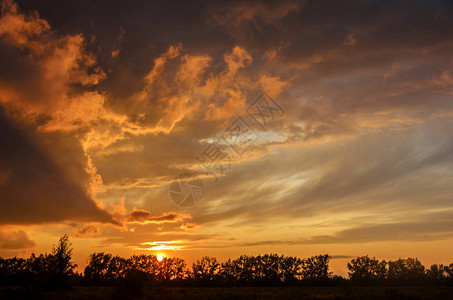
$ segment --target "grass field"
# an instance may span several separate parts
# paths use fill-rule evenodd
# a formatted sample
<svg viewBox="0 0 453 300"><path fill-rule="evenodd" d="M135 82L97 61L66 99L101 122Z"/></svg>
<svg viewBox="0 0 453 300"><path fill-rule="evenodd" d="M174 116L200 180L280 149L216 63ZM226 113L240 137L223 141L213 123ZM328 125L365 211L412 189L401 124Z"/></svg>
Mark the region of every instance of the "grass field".
<svg viewBox="0 0 453 300"><path fill-rule="evenodd" d="M37 293L33 291L27 291L22 289L10 288L0 288L0 299L63 299L67 300L78 299L194 299L292 299L394 299L446 299L453 299L453 287L267 287L247 287L215 288L149 288L145 287L142 291L127 286L122 288L106 287L76 287L68 291L49 291Z"/></svg>

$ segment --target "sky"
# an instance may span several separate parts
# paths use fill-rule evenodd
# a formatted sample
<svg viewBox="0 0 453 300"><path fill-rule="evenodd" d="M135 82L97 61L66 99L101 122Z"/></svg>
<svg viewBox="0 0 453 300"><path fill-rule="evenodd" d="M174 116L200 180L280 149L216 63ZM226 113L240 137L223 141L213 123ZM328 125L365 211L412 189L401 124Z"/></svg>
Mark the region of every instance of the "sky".
<svg viewBox="0 0 453 300"><path fill-rule="evenodd" d="M275 253L303 257L327 253L332 256L331 271L344 276L349 258L367 254L385 260L416 256L425 264L453 262L453 56L453 4L449 1L174 1L103 1L1 0L0 40L0 256L6 257L48 252L61 235L68 233L73 244L75 259L82 271L91 252L107 252L119 255L148 254L182 257L189 263L206 255L224 259L250 254ZM186 180L178 181L180 174L189 174L203 184L195 205L178 204L174 186L184 185L180 195L195 195Z"/></svg>

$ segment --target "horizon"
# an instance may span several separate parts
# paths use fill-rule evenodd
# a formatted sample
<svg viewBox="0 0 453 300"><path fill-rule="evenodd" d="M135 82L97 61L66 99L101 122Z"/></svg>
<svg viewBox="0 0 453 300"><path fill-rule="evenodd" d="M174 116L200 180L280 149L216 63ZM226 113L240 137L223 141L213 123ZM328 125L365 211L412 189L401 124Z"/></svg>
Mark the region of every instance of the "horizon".
<svg viewBox="0 0 453 300"><path fill-rule="evenodd" d="M213 256L222 261L242 255L274 254L302 257L331 254L330 271L347 278L346 263L352 258L365 255L387 261L410 257L417 258L426 266L452 263L453 232L453 5L448 1L282 1L228 1L223 3L171 1L52 1L0 0L0 257L27 257L32 253L48 253L61 235L69 234L79 272L83 270L91 253L104 252L127 257L138 253L183 258L189 266L202 256Z"/></svg>

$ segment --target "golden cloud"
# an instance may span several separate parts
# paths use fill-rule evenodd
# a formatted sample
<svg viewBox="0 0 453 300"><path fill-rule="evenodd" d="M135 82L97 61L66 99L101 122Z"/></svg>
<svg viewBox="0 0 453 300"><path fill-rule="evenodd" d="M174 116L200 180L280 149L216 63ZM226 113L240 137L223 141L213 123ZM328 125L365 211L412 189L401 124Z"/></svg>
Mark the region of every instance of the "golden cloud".
<svg viewBox="0 0 453 300"><path fill-rule="evenodd" d="M127 221L131 223L137 223L144 224L153 223L157 224L166 223L172 223L181 222L186 219L190 219L192 217L188 214L180 214L172 212L168 212L160 215L153 215L149 212L144 210L133 210L130 214Z"/></svg>

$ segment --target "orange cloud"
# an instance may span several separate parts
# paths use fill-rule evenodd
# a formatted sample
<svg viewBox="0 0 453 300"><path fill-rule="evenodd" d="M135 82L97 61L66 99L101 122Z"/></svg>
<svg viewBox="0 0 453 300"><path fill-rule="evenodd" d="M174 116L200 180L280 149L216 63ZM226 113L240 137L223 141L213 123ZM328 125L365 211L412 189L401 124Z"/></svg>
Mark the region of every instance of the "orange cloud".
<svg viewBox="0 0 453 300"><path fill-rule="evenodd" d="M19 12L16 4L9 0L4 0L2 4L2 15L0 23L1 48L9 53L10 60L3 72L10 72L6 80L0 80L0 101L15 106L19 106L21 110L35 114L53 114L63 109L71 102L74 91L72 87L75 83L84 86L95 85L105 77L105 73L95 66L96 62L95 57L84 50L84 39L82 35L75 35L59 36L53 33L45 20L40 19L38 14L25 15Z"/></svg>
<svg viewBox="0 0 453 300"><path fill-rule="evenodd" d="M122 122L126 120L104 109L105 98L100 92L84 90L92 87L105 77L104 72L97 66L95 57L86 51L84 39L81 34L60 36L50 28L49 24L36 13L27 15L20 12L16 4L9 0L1 2L2 12L0 20L0 56L8 58L0 71L0 127L5 133L3 139L9 140L1 150L2 155L0 163L6 171L2 172L6 184L0 190L4 204L2 210L2 221L8 223L23 222L23 218L29 218L26 223L36 223L62 221L66 218L88 220L115 223L110 216L97 205L93 196L94 187L102 182L89 156L83 148L81 141L87 128L100 120L106 120L110 122ZM21 158L17 154L17 149L22 149ZM36 203L42 201L38 210Z"/></svg>
<svg viewBox="0 0 453 300"><path fill-rule="evenodd" d="M34 248L37 244L32 240L30 240L26 232L22 230L16 230L18 231L14 231L6 232L0 231L0 249L5 250L14 250Z"/></svg>
<svg viewBox="0 0 453 300"><path fill-rule="evenodd" d="M225 54L224 57L225 62L227 66L228 74L235 74L240 68L244 68L245 66L250 65L253 60L251 56L244 48L239 46L235 46L232 51L231 54Z"/></svg>
<svg viewBox="0 0 453 300"><path fill-rule="evenodd" d="M182 224L179 228L183 230L190 230L195 228L198 227L198 224L194 223L184 223L186 224Z"/></svg>
<svg viewBox="0 0 453 300"><path fill-rule="evenodd" d="M75 234L76 237L82 238L91 237L94 235L99 234L99 228L93 225L88 225L78 230Z"/></svg>
<svg viewBox="0 0 453 300"><path fill-rule="evenodd" d="M158 224L165 223L174 223L184 221L182 220L191 218L190 214L180 214L172 212L165 213L161 215L153 216L150 212L143 210L136 210L131 212L127 220L128 222L133 223L142 223L140 224L154 223Z"/></svg>

